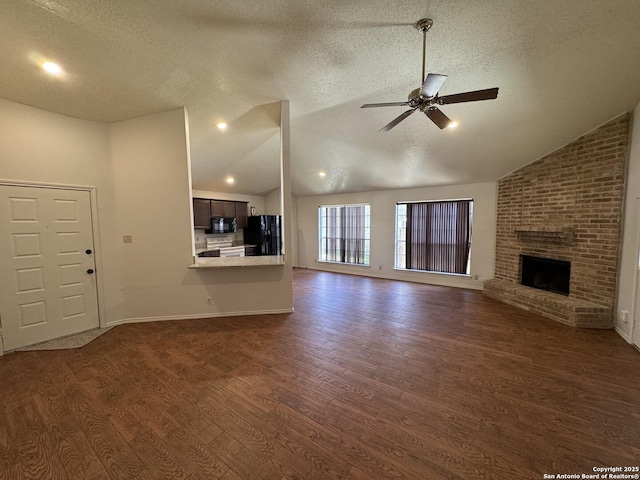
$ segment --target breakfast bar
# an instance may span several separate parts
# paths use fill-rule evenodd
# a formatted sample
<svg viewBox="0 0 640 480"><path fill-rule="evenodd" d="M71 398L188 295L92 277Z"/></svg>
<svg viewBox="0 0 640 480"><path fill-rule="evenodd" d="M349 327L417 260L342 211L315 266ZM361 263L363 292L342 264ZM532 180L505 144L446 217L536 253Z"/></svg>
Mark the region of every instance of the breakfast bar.
<svg viewBox="0 0 640 480"><path fill-rule="evenodd" d="M283 255L271 255L267 256L231 257L195 257L195 263L189 266L190 269L211 269L253 267L279 267L285 265L285 260Z"/></svg>

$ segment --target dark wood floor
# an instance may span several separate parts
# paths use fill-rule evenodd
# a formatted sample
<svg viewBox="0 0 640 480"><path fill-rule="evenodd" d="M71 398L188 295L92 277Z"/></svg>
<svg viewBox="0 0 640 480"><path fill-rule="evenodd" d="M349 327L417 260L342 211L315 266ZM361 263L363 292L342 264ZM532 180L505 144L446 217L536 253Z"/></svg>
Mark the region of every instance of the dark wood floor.
<svg viewBox="0 0 640 480"><path fill-rule="evenodd" d="M576 330L493 301L479 292L302 270L295 272L295 314L121 325L82 349L50 352L19 352L0 357L0 478L18 479L307 479L542 479L544 473L592 473L593 466L631 466L640 464L640 354L612 331Z"/></svg>

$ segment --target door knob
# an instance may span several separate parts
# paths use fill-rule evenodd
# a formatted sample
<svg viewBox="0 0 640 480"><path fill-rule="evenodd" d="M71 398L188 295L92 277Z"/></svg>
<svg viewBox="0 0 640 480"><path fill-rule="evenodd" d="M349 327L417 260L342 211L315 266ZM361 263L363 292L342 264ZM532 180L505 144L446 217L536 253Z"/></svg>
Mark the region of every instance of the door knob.
<svg viewBox="0 0 640 480"><path fill-rule="evenodd" d="M94 272L94 270L92 269L88 269L87 272L89 274L93 274Z"/></svg>
<svg viewBox="0 0 640 480"><path fill-rule="evenodd" d="M92 253L92 250L91 249L87 249L85 252L87 255L88 253L88 255Z"/></svg>

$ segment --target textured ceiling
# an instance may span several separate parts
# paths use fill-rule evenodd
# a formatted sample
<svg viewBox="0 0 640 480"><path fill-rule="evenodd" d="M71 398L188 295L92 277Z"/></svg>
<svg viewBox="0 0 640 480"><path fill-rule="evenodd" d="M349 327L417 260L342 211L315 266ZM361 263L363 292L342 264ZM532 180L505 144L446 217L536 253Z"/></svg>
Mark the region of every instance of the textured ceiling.
<svg viewBox="0 0 640 480"><path fill-rule="evenodd" d="M640 101L640 2L636 0L514 0L420 1L356 0L350 1L238 0L125 0L4 0L0 24L0 97L82 119L111 122L184 106L189 113L194 187L203 190L261 193L276 187L279 180L279 100L288 99L291 107L292 185L295 194L314 194L491 181L538 158L634 106ZM427 34L427 71L450 75L440 94L496 87L501 89L497 100L442 106L443 112L460 123L457 129L440 130L422 114L414 114L388 133L378 133L379 128L404 111L403 106L360 110L362 103L404 101L410 91L420 86L422 37L411 25L424 16L434 19L434 26ZM36 64L46 58L59 62L66 72L61 78L50 78ZM222 119L230 125L224 133L214 127ZM223 180L229 174L237 179L231 188Z"/></svg>

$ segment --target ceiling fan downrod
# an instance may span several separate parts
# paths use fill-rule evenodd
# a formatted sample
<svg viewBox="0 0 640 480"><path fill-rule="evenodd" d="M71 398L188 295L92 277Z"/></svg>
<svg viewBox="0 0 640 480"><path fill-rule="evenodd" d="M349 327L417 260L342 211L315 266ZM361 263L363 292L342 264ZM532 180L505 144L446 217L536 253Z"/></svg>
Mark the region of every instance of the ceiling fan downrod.
<svg viewBox="0 0 640 480"><path fill-rule="evenodd" d="M424 18L416 22L414 27L423 34L423 41L422 64L422 73L420 81L421 85L425 81L426 67L426 35L427 31L431 28L433 24L433 20L428 18Z"/></svg>

